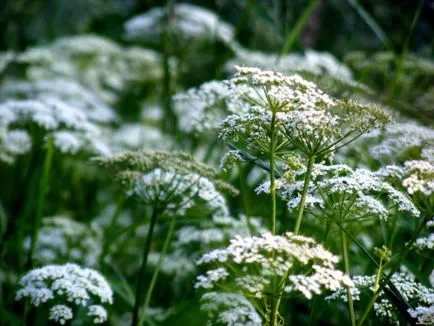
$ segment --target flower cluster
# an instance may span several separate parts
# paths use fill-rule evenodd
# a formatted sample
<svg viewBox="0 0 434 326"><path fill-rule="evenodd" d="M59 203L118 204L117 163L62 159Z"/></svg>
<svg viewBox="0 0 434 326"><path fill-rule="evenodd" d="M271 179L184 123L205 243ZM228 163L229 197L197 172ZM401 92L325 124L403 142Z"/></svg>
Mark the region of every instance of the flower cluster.
<svg viewBox="0 0 434 326"><path fill-rule="evenodd" d="M427 222L426 227L430 230L428 235L419 237L414 243L414 247L420 250L428 249L429 250L433 250L434 248L434 232L433 234L432 230L434 227L434 218ZM432 282L430 283L434 283L434 269L430 277L432 278Z"/></svg>
<svg viewBox="0 0 434 326"><path fill-rule="evenodd" d="M252 151L257 155L269 153L271 138L276 142L275 147L282 150L294 148L307 155L317 155L330 153L342 143L346 143L369 129L383 124L388 121L388 115L381 109L374 105L363 104L350 100L337 100L324 93L313 83L305 80L298 75L286 76L280 73L272 71L264 71L258 68L236 67L237 73L231 81L234 92L237 96L250 104L250 108L247 112L229 115L220 125L220 137L242 148Z"/></svg>
<svg viewBox="0 0 434 326"><path fill-rule="evenodd" d="M187 47L192 41L205 40L212 40L216 39L228 44L232 43L234 38L234 31L232 26L222 21L212 12L204 8L185 3L174 5L171 12L167 8L161 7L154 8L125 22L126 38L132 40L138 40L150 43L160 42L162 33L164 32L165 25L165 21L169 15L170 30L177 38L178 42Z"/></svg>
<svg viewBox="0 0 434 326"><path fill-rule="evenodd" d="M320 164L315 164L312 173L313 182L309 187L306 202L309 212L316 216L316 210L320 210L324 215L321 217L334 218L353 218L362 219L372 217L377 217L384 220L388 219L390 212L390 207L396 207L397 211L406 212L415 217L418 217L420 213L411 200L398 190L388 183L382 180L377 174L366 169L359 169L353 170L348 166L342 164L329 166ZM289 209L295 209L299 204L303 187L303 181L301 180L289 183L284 179L278 179L276 186L283 199L287 200ZM257 188L258 193L265 192L269 192L269 180Z"/></svg>
<svg viewBox="0 0 434 326"><path fill-rule="evenodd" d="M370 158L373 158L384 164L389 164L400 163L407 154L413 151L419 151L428 143L434 141L434 131L430 128L421 125L412 121L400 122L387 125L383 128L374 129L360 137L360 139L353 143L354 151L360 152L360 148L363 148L368 153Z"/></svg>
<svg viewBox="0 0 434 326"><path fill-rule="evenodd" d="M267 232L258 237L247 237L235 236L230 245L226 248L214 250L202 256L198 261L198 265L209 264L218 267L207 271L205 275L197 276L196 288L211 289L220 287L227 289L233 286L240 290L248 298L255 300L279 294L300 294L310 300L314 294L318 294L325 290L335 290L341 286L352 286L352 280L334 267L339 259L319 245L311 238L300 236L288 232L282 236L274 236ZM272 282L272 278L277 278L278 282Z"/></svg>
<svg viewBox="0 0 434 326"><path fill-rule="evenodd" d="M76 154L80 151L87 151L103 155L109 154L110 150L103 136L104 126L115 119L115 114L111 109L104 105L77 84L61 80L51 80L32 83L20 82L6 83L0 90L0 98L5 99L0 105L0 133L2 146L0 152L5 152L6 155L1 155L7 159L13 154L21 154L31 149L31 142L39 145L41 133L30 127L36 125L41 131L46 140L51 136L55 148L64 153ZM22 145L20 149L16 149L18 145Z"/></svg>
<svg viewBox="0 0 434 326"><path fill-rule="evenodd" d="M403 188L413 200L416 205L422 210L428 212L426 213L431 214L434 201L434 166L431 160L412 160L410 161L405 161L403 166L395 165L388 165L378 170L376 174L382 178ZM430 152L426 151L423 153L426 157Z"/></svg>
<svg viewBox="0 0 434 326"><path fill-rule="evenodd" d="M31 304L36 307L50 303L56 303L50 308L49 319L62 324L73 319L73 308L88 307L88 315L94 323L104 323L107 319L107 311L103 306L95 303L108 304L113 304L113 294L109 285L102 275L94 270L86 268L82 268L74 264L67 264L63 265L48 265L31 271L21 278L20 283L21 289L19 289L16 295L16 300L20 300L24 298L29 298Z"/></svg>
<svg viewBox="0 0 434 326"><path fill-rule="evenodd" d="M101 249L101 231L95 225L91 228L84 224L67 217L61 216L55 216L51 217L47 217L43 219L43 225L40 229L35 251L35 261L42 265L60 263L68 260L73 262L82 264L86 266L94 266L97 262ZM24 244L27 248L29 243Z"/></svg>
<svg viewBox="0 0 434 326"><path fill-rule="evenodd" d="M240 46L235 46L235 53L236 57L226 63L226 70L233 72L233 67L241 65L256 67L263 69L274 69L283 73L288 74L295 72L308 71L317 74L325 74L347 80L352 80L352 75L351 70L344 64L340 62L332 55L326 52L320 52L310 49L305 51L304 55L293 53L287 54L279 57L275 54L271 53L265 53L258 51L254 51L245 49Z"/></svg>
<svg viewBox="0 0 434 326"><path fill-rule="evenodd" d="M168 214L174 214L183 215L187 209L202 200L215 216L227 216L229 212L224 198L220 190L236 192L231 186L217 179L214 171L202 164L196 162L188 154L177 152L172 153L152 151L128 152L110 157L97 159L101 164L115 169L120 181L128 186L128 194L133 195L145 204L153 206Z"/></svg>
<svg viewBox="0 0 434 326"><path fill-rule="evenodd" d="M423 313L427 312L430 308L423 309L421 307L434 305L434 290L416 282L413 277L405 273L396 273L392 276L391 281L404 299L406 301L413 305L422 306L415 309L416 310L411 309L410 314L422 319ZM383 290L374 305L374 310L377 316L392 322L398 320L399 315L391 301L388 299ZM352 296L354 300L360 300L363 291L370 290L371 294L374 289L376 275L373 276L356 276L352 277L354 284L354 288L351 289ZM347 301L346 288L343 287L325 299L331 300L336 299Z"/></svg>
<svg viewBox="0 0 434 326"><path fill-rule="evenodd" d="M209 319L207 325L248 326L258 326L262 325L262 319L250 302L242 294L236 293L214 292L208 292L203 295L201 299L201 310L206 311Z"/></svg>
<svg viewBox="0 0 434 326"><path fill-rule="evenodd" d="M428 197L434 193L434 163L427 161L420 160L416 161L406 161L404 164L405 173L409 175L402 181L402 185L406 188L409 194L413 194L419 192Z"/></svg>
<svg viewBox="0 0 434 326"><path fill-rule="evenodd" d="M143 123L125 123L112 134L112 143L111 148L113 152L121 152L125 150L142 150L146 148L163 148L168 149L174 147L172 139L167 136L159 129L150 125L147 125Z"/></svg>
<svg viewBox="0 0 434 326"><path fill-rule="evenodd" d="M81 35L60 38L53 43L42 47L33 47L17 55L15 60L17 64L25 65L26 73L32 80L47 80L55 78L61 78L77 80L88 88L106 102L114 104L120 98L120 93L125 92L129 88L134 88L140 85L154 83L162 78L161 59L160 55L154 51L137 47L125 48L103 37L94 35Z"/></svg>
<svg viewBox="0 0 434 326"><path fill-rule="evenodd" d="M199 87L190 89L185 92L175 94L173 97L174 103L174 109L178 116L179 125L182 130L188 133L200 134L212 129L215 129L228 113L245 112L248 107L241 99L233 96L233 93L229 86L228 82L222 81L211 81L203 84Z"/></svg>

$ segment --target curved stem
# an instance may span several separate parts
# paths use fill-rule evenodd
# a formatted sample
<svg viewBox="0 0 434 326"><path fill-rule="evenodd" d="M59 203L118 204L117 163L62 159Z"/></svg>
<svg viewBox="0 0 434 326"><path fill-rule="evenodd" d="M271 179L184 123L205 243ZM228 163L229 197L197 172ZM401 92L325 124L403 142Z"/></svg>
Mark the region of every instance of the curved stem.
<svg viewBox="0 0 434 326"><path fill-rule="evenodd" d="M298 235L301 224L305 203L307 196L308 189L311 176L315 159L315 155L310 155L308 161L308 165L307 170L305 176L303 188L300 203L298 209L295 226L294 233Z"/></svg>
<svg viewBox="0 0 434 326"><path fill-rule="evenodd" d="M349 263L348 254L348 250L346 234L341 229L340 231L341 243L342 249L342 253L344 261L345 270L345 274L349 276L350 276ZM350 314L351 321L351 325L355 326L356 325L355 320L355 315L353 301L349 286L345 288L347 288L347 292L348 306Z"/></svg>
<svg viewBox="0 0 434 326"><path fill-rule="evenodd" d="M158 210L154 207L152 212L151 219L143 252L141 267L137 276L137 282L135 300L133 311L132 326L139 326L139 309L141 305L143 296L144 288L144 275L146 268L148 258L152 239L153 234L158 215Z"/></svg>
<svg viewBox="0 0 434 326"><path fill-rule="evenodd" d="M33 224L32 230L31 245L29 250L27 264L27 268L30 270L33 265L33 257L37 242L41 223L44 212L45 202L45 197L47 189L51 167L53 154L53 138L49 137L47 142L47 146L43 168L42 174L39 186L38 193L38 199L37 204L36 215Z"/></svg>
<svg viewBox="0 0 434 326"><path fill-rule="evenodd" d="M152 276L151 280L145 299L142 315L144 318L146 315L146 311L149 306L150 300L152 296L153 290L155 286L161 267L162 264L168 249L172 237L176 222L176 218L172 217L170 222L169 227L163 246L162 251L160 254L160 256Z"/></svg>

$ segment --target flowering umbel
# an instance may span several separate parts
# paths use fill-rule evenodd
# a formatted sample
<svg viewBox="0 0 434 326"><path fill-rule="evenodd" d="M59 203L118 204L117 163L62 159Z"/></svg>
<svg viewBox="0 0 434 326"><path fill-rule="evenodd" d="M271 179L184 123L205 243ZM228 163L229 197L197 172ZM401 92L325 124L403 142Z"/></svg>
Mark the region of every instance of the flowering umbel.
<svg viewBox="0 0 434 326"><path fill-rule="evenodd" d="M34 269L21 278L20 283L21 288L16 295L16 300L20 300L24 298L29 298L32 305L36 307L41 305L52 304L49 313L49 319L57 322L63 324L74 317L74 309L78 310L82 307L88 307L88 314L92 319L93 323L104 323L107 319L107 312L102 304L113 304L113 293L110 286L102 275L98 272L92 269L84 268L74 264L66 264L64 265L48 265L41 268Z"/></svg>

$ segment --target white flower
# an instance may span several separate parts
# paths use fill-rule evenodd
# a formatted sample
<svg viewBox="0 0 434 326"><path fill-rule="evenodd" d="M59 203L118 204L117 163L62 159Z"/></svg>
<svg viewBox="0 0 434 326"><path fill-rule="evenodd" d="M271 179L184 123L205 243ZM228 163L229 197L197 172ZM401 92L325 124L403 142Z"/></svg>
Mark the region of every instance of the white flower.
<svg viewBox="0 0 434 326"><path fill-rule="evenodd" d="M427 161L421 160L405 161L404 166L406 177L402 181L402 186L404 186L409 194L420 193L427 197L431 196L434 192L434 163Z"/></svg>
<svg viewBox="0 0 434 326"><path fill-rule="evenodd" d="M124 149L133 150L140 150L146 148L168 148L173 147L172 140L159 129L155 127L141 123L124 123L112 135L114 146L112 147L119 147L119 152L126 150Z"/></svg>
<svg viewBox="0 0 434 326"><path fill-rule="evenodd" d="M412 317L417 319L417 324L420 325L432 325L434 322L434 303L432 306L428 307L417 307L414 309L409 309L408 311Z"/></svg>
<svg viewBox="0 0 434 326"><path fill-rule="evenodd" d="M185 47L193 40L212 40L216 38L226 43L232 43L234 36L234 31L232 26L220 20L213 12L201 7L185 3L181 4L175 4L169 21L171 25L171 29ZM165 7L154 8L143 14L134 17L125 23L126 38L151 42L158 42L161 38L160 36L163 30L165 18L168 13Z"/></svg>
<svg viewBox="0 0 434 326"><path fill-rule="evenodd" d="M212 292L208 292L203 295L201 299L201 310L207 311L209 320L207 325L211 325L220 324L230 326L258 326L262 325L262 319L250 302L242 294L238 293Z"/></svg>
<svg viewBox="0 0 434 326"><path fill-rule="evenodd" d="M87 266L93 266L97 263L101 250L101 230L95 225L91 227L67 217L61 216L55 216L51 217L44 217L43 224L39 232L38 240L36 244L35 255L35 259L38 263L45 264L52 264L62 262L66 260L83 264ZM27 241L24 246L28 248L30 244Z"/></svg>
<svg viewBox="0 0 434 326"><path fill-rule="evenodd" d="M275 147L296 150L308 156L315 155L330 155L336 147L343 146L369 129L379 126L388 121L388 115L379 107L369 104L364 104L349 100L336 100L322 91L313 83L304 79L298 75L286 76L279 72L263 70L256 68L236 66L237 73L234 78L230 81L234 94L240 99L249 104L249 110L230 115L219 125L219 137L231 142L242 149L251 151L256 155L260 154L266 156L270 149L271 133L272 127L276 134L274 138L276 142Z"/></svg>
<svg viewBox="0 0 434 326"><path fill-rule="evenodd" d="M292 53L280 56L274 53L267 53L245 49L240 46L235 46L235 59L229 60L226 64L226 70L233 72L233 67L237 65L244 65L254 67L258 67L262 69L273 69L288 74L298 71L308 71L317 74L327 74L337 78L341 78L345 80L352 80L352 74L350 69L330 54L326 52L318 52L310 49L306 51L304 55L300 54Z"/></svg>
<svg viewBox="0 0 434 326"><path fill-rule="evenodd" d="M13 163L17 155L22 155L30 151L32 146L32 142L30 137L27 131L23 130L8 130L0 125L0 161L8 163Z"/></svg>
<svg viewBox="0 0 434 326"><path fill-rule="evenodd" d="M50 309L49 320L53 320L63 325L69 320L73 319L73 312L71 308L65 305L56 305L51 308Z"/></svg>
<svg viewBox="0 0 434 326"><path fill-rule="evenodd" d="M45 138L52 137L54 146L64 153L76 154L78 151L82 150L103 155L107 155L110 151L104 143L102 136L103 124L100 120L106 119L100 113L97 119L86 103L82 103L83 107L76 105L76 100L71 100L63 98L60 94L56 94L54 89L50 94L45 85L35 84L17 84L17 89L12 88L12 93L20 94L20 87L24 88L22 92L29 97L33 92L32 87L36 88L35 92L37 95L39 91L38 87L42 88L42 93L39 98L36 94L34 99L10 99L4 102L0 103L0 117L3 117L1 131L4 127L7 130L6 135L18 135L15 133L20 133L20 139L23 145L27 142L23 133L28 133L29 125L33 123L45 130ZM0 93L4 91L8 93L8 84L4 88L0 88ZM29 145L23 147L23 151L30 149Z"/></svg>
<svg viewBox="0 0 434 326"><path fill-rule="evenodd" d="M429 309L423 309L421 307L432 306L434 305L434 290L414 281L415 278L405 273L396 273L392 276L391 281L402 296L405 301L412 305L420 306L420 308L421 309L410 309L409 312L414 318L424 316L425 311L428 318L429 314ZM382 291L374 306L374 310L377 316L388 320L392 322L398 320L399 313L395 309L393 305L383 291ZM353 276L354 288L351 289L352 296L355 301L360 300L360 296L363 290L369 290L368 294L371 295L374 289L375 275L373 276ZM346 288L342 287L330 296L326 298L327 300L334 299L340 299L347 302Z"/></svg>
<svg viewBox="0 0 434 326"><path fill-rule="evenodd" d="M91 92L76 82L58 77L53 79L46 79L28 82L20 81L15 81L5 82L0 89L0 97L2 100L24 98L29 101L32 100L44 101L48 99L57 100L57 103L62 102L69 105L72 108L67 112L82 112L87 115L89 120L100 123L105 123L115 121L117 116L114 110L106 105L96 96Z"/></svg>
<svg viewBox="0 0 434 326"><path fill-rule="evenodd" d="M16 61L26 64L26 75L33 80L44 80L61 77L67 79L78 80L106 103L116 103L124 91L138 84L146 84L154 82L162 78L161 57L156 51L137 47L125 48L106 38L94 35L79 35L58 38L55 42L42 47L33 47L18 55ZM169 60L172 67L174 60ZM84 99L77 98L77 103ZM73 91L77 89L68 89Z"/></svg>
<svg viewBox="0 0 434 326"><path fill-rule="evenodd" d="M341 272L334 269L339 257L333 255L312 239L287 232L284 236L274 236L269 233L265 233L260 237L247 237L235 236L230 245L226 248L214 250L204 255L198 260L198 264L216 264L220 268L209 271L204 275L198 276L195 287L210 289L217 285L221 279L226 279L225 284L231 281L248 296L261 298L280 290L272 288L271 279L275 277L282 279L278 282L283 284L283 292L287 294L295 292L303 294L306 298L310 298L313 293L319 293L326 289L336 289L342 284L352 286L352 281ZM237 272L234 272L233 265L237 265ZM313 269L308 268L312 263Z"/></svg>
<svg viewBox="0 0 434 326"><path fill-rule="evenodd" d="M105 323L103 322L107 321L108 316L107 312L105 308L99 305L92 305L90 306L89 307L88 316L93 317L93 323L96 324Z"/></svg>
<svg viewBox="0 0 434 326"><path fill-rule="evenodd" d="M422 148L424 144L434 141L434 131L432 128L426 127L412 121L400 122L388 125L380 129L375 129L361 136L360 139L353 143L353 150L360 154L360 147L364 148L368 152L370 157L380 161L380 162L389 164L398 162L400 158L411 150Z"/></svg>
<svg viewBox="0 0 434 326"><path fill-rule="evenodd" d="M150 172L143 174L141 178L136 182L130 191L142 200L148 203L160 202L165 204L165 210L182 215L184 214L186 210L195 204L195 197L197 196L204 200L207 206L213 211L215 215L226 216L229 214L225 199L210 180L195 173L188 173L183 175L176 172L168 171L158 168Z"/></svg>
<svg viewBox="0 0 434 326"><path fill-rule="evenodd" d="M200 134L212 129L215 129L224 118L227 113L239 113L247 111L248 108L245 103L234 95L229 85L228 81L211 81L203 84L196 88L190 89L182 93L178 93L173 96L174 106L174 110L178 116L178 121L181 129L188 133Z"/></svg>
<svg viewBox="0 0 434 326"><path fill-rule="evenodd" d="M89 311L90 315L95 317L94 322L108 318L100 308L90 308L93 307L100 307L90 304L98 301L102 303L113 304L113 293L110 286L101 274L94 270L86 268L82 268L74 264L66 264L64 265L49 265L32 270L22 277L19 283L21 287L16 294L16 300L20 300L24 298L29 298L31 304L37 307L50 301L56 299L56 301L63 299L65 303L72 305L85 307L89 305ZM63 305L54 305L50 311L50 319L57 320L61 323L68 319L73 319L71 307Z"/></svg>

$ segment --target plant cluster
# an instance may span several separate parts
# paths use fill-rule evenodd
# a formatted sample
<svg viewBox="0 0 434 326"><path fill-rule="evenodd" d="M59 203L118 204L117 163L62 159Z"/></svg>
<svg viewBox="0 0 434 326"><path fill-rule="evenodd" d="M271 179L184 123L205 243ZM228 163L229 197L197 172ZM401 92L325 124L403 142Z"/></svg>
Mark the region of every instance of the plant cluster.
<svg viewBox="0 0 434 326"><path fill-rule="evenodd" d="M433 60L409 53L409 35L402 51L377 52L361 46L369 54L346 51L343 61L323 49L336 49L337 44L313 48L304 45L312 41L321 11L335 5L312 0L301 14L280 0L274 11L264 11L268 1L220 1L199 6L171 1L158 8L156 3L111 0L104 14L83 13L83 26L95 22L90 32L70 33L51 39L48 34L33 44L0 53L0 325L183 325L273 326L284 325L429 325L434 323L434 230L434 131L429 110L433 101ZM381 41L387 36L357 1L349 1ZM281 25L283 11L287 17L298 18L292 27ZM246 28L252 31L261 42L245 41ZM102 8L102 1L79 1L93 8ZM227 2L233 4L230 15L224 9ZM96 19L111 15L110 24ZM13 13L18 3L5 6ZM239 23L232 23L242 11Z"/></svg>

